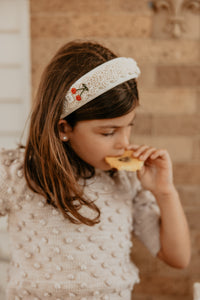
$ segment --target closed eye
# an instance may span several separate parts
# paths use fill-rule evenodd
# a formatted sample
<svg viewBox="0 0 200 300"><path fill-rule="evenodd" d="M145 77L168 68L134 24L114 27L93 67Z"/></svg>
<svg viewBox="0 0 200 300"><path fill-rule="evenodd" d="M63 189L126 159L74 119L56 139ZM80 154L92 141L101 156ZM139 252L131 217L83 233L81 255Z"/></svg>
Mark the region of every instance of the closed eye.
<svg viewBox="0 0 200 300"><path fill-rule="evenodd" d="M101 135L106 136L113 136L115 134L116 130L113 130L115 131L105 133L101 133ZM133 122L131 123L126 127L132 127L136 124Z"/></svg>
<svg viewBox="0 0 200 300"><path fill-rule="evenodd" d="M101 135L106 136L110 136L114 135L115 131L108 133L101 133Z"/></svg>

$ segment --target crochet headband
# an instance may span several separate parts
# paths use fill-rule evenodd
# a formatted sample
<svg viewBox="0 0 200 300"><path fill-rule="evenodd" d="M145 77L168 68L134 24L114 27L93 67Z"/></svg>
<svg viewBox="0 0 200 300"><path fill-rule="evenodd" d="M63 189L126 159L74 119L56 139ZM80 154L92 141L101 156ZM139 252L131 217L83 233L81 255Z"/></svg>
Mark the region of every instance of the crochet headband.
<svg viewBox="0 0 200 300"><path fill-rule="evenodd" d="M136 62L131 58L120 57L108 61L98 66L87 73L80 78L75 82L73 84L67 92L65 98L61 119L65 118L67 116L87 103L94 99L100 95L122 83L134 78L137 78L140 74L140 70L138 67Z"/></svg>

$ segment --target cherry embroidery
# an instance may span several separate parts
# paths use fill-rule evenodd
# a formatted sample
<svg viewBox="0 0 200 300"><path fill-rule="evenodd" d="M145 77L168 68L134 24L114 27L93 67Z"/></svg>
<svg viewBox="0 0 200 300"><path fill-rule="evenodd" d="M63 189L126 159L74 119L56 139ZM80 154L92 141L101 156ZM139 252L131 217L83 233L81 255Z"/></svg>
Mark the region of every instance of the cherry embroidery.
<svg viewBox="0 0 200 300"><path fill-rule="evenodd" d="M81 96L79 95L77 95L76 98L77 101L80 101L81 100Z"/></svg>
<svg viewBox="0 0 200 300"><path fill-rule="evenodd" d="M78 95L80 94L76 95L76 100L79 101L82 99L81 96L83 93L84 92L89 90L87 86L85 85L87 84L82 84L82 88L77 89L75 88L71 88L71 92L72 94L76 94L78 92L76 91L81 91L80 95Z"/></svg>
<svg viewBox="0 0 200 300"><path fill-rule="evenodd" d="M71 91L72 94L76 94L76 90L77 92L76 88L72 88Z"/></svg>

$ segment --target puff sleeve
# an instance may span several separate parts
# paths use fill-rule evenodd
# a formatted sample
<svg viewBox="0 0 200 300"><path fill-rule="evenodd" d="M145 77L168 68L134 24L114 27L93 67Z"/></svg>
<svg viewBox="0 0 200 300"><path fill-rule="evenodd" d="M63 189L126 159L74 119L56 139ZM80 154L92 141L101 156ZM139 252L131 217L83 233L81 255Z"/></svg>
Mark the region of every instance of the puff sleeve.
<svg viewBox="0 0 200 300"><path fill-rule="evenodd" d="M131 202L132 206L132 214L133 234L146 246L153 256L156 256L160 249L160 210L154 196L150 191L144 190L137 176L136 172L126 172L126 178L128 183L126 186L130 193Z"/></svg>
<svg viewBox="0 0 200 300"><path fill-rule="evenodd" d="M133 230L135 234L138 238L149 250L153 256L156 256L160 248L160 211L154 196L150 191L143 190L141 184L133 200Z"/></svg>

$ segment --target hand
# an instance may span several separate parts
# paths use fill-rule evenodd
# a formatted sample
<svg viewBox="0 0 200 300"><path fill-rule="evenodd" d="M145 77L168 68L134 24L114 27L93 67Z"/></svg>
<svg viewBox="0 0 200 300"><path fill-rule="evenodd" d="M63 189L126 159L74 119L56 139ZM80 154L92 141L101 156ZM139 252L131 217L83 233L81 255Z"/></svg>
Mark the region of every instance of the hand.
<svg viewBox="0 0 200 300"><path fill-rule="evenodd" d="M132 145L128 147L129 150L133 150L133 156L143 161L144 161L144 165L142 169L137 172L138 177L144 189L150 190L154 195L166 195L171 193L175 189L173 183L173 178L172 163L168 152L164 149L158 149L145 145L140 146L138 145Z"/></svg>

